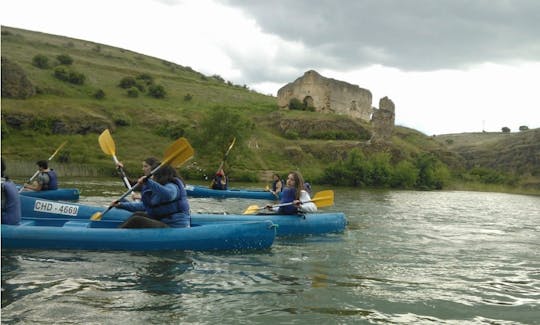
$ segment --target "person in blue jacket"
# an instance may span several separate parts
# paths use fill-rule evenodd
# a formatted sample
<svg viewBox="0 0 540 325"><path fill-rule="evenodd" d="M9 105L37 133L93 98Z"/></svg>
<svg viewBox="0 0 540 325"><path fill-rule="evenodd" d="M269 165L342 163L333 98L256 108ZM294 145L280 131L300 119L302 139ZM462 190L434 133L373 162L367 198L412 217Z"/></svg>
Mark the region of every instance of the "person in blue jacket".
<svg viewBox="0 0 540 325"><path fill-rule="evenodd" d="M52 169L49 169L47 160L40 160L36 162L37 167L38 165L39 173L37 179L33 184L25 184L23 188L35 191L54 190L58 189L58 181L56 172Z"/></svg>
<svg viewBox="0 0 540 325"><path fill-rule="evenodd" d="M115 201L111 204L118 208L136 212L121 225L120 228L154 228L177 227L190 227L191 223L190 208L184 183L173 167L167 165L160 168L152 177L143 176L137 180L137 186L141 186L141 201L133 202L122 201L122 202Z"/></svg>
<svg viewBox="0 0 540 325"><path fill-rule="evenodd" d="M289 172L286 182L286 187L282 192L280 202L280 204L289 203L293 204L283 206L275 207L271 205L267 205L266 208L274 211L280 214L312 213L317 211L317 206L311 201L311 197L304 188L304 183L302 175L298 171Z"/></svg>
<svg viewBox="0 0 540 325"><path fill-rule="evenodd" d="M6 167L3 157L1 160L1 191L2 189L1 198L1 224L16 225L20 224L21 218L21 204L19 194L16 185L12 182L9 179L5 174Z"/></svg>

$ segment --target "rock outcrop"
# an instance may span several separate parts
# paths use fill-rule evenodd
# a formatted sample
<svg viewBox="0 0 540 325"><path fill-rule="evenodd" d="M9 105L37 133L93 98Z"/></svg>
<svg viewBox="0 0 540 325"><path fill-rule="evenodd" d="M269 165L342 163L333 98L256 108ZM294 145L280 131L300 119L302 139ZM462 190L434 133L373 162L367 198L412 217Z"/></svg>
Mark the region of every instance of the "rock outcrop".
<svg viewBox="0 0 540 325"><path fill-rule="evenodd" d="M373 134L372 135L371 142L381 142L390 141L394 127L395 123L395 105L388 97L380 98L379 105L379 109L375 109L372 116L371 121L373 129L372 130Z"/></svg>
<svg viewBox="0 0 540 325"><path fill-rule="evenodd" d="M1 81L2 85L1 90L1 94L2 98L6 98L25 99L34 96L36 92L36 90L34 86L27 76L24 70L20 66L4 57L1 57Z"/></svg>

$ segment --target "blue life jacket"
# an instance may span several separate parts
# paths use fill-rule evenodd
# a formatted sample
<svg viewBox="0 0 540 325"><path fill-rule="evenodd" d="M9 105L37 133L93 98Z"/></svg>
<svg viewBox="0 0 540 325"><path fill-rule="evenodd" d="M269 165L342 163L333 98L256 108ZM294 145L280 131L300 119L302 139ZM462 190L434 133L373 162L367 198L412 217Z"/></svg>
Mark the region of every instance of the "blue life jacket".
<svg viewBox="0 0 540 325"><path fill-rule="evenodd" d="M6 180L2 177L1 188L2 192L1 203L1 224L17 225L20 223L21 217L21 204L19 194L16 186L13 182Z"/></svg>
<svg viewBox="0 0 540 325"><path fill-rule="evenodd" d="M174 182L178 189L177 197L169 201L163 201L157 204L151 204L152 190L146 185L144 185L142 190L141 199L145 207L146 213L151 217L169 224L178 222L177 218L182 219L188 218L188 222L190 219L190 211L189 204L187 200L187 194L183 184L180 179L175 178ZM167 220L161 220L163 219L169 219Z"/></svg>
<svg viewBox="0 0 540 325"><path fill-rule="evenodd" d="M46 184L42 184L42 186L41 190L57 190L58 188L58 184L57 175L55 171L51 169L49 172L45 172L49 177L49 182Z"/></svg>
<svg viewBox="0 0 540 325"><path fill-rule="evenodd" d="M296 190L293 188L286 187L282 192L281 201L280 199L280 204L285 203L289 203L295 200L296 198ZM296 206L294 205L285 205L287 206L283 206L279 207L278 213L281 214L297 214L298 210Z"/></svg>

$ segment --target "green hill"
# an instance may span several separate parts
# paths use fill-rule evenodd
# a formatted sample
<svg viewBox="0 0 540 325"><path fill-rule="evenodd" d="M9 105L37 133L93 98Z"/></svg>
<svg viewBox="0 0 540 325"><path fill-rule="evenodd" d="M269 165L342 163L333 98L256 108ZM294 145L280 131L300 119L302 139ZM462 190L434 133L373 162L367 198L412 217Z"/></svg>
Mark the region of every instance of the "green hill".
<svg viewBox="0 0 540 325"><path fill-rule="evenodd" d="M284 173L297 168L312 180L323 180L333 176L326 169L349 158L352 150L356 149L368 158L384 152L393 166L404 160L413 161L424 154L429 154L449 167L452 172L461 173L468 165L469 158L439 136L435 139L414 130L397 126L390 144L370 144L371 124L343 116L306 111L278 109L275 97L260 94L243 85L236 85L216 75L206 76L188 67L114 47L76 39L2 26L2 156L9 163L11 175L27 174L37 159L46 159L64 140L69 142L54 161L63 168L63 175L81 176L99 174L115 174L112 159L100 150L96 139L104 129L110 129L116 144L117 155L131 171L140 171L140 161L147 156L162 156L166 146L180 136L186 137L196 150L196 156L182 168L182 174L188 178L198 178L214 172L233 137L238 139L228 158L226 167L231 177L238 180L268 181L271 171Z"/></svg>

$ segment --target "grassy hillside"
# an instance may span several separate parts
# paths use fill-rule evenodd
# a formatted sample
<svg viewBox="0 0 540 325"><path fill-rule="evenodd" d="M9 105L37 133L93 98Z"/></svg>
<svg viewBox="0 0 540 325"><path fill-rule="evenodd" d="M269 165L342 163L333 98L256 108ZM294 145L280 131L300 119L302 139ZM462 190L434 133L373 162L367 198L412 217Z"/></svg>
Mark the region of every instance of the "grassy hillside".
<svg viewBox="0 0 540 325"><path fill-rule="evenodd" d="M55 159L56 167L62 166L64 175L83 176L88 169L98 173L114 174L112 159L99 149L97 138L102 131L109 127L115 141L117 156L133 171L140 171L140 161L147 156L161 157L166 147L180 136L185 136L195 148L196 155L183 169L183 174L189 177L198 177L215 172L231 139L237 136L237 142L227 161L227 168L233 179L267 181L272 170L284 173L292 169L300 169L310 180L319 177L327 166L347 158L352 149L359 149L367 155L383 152L390 154L393 163L430 152L454 170L460 170L467 166L467 157L456 148L458 140L450 143L442 136L433 138L411 129L397 126L390 144L370 144L371 124L341 116L304 111L278 110L275 97L257 93L242 85L235 85L217 76L206 76L187 67L122 49L91 42L2 26L2 157L8 161L11 175L18 173L18 167L24 167L20 174L28 174L36 160L45 159L66 139L68 144ZM34 95L23 100L4 96L5 77L13 74L3 72L8 66L15 71L21 70L31 84ZM81 84L58 80L59 71L83 75L85 81ZM167 93L162 99L149 95L151 89L159 86ZM127 78L137 81L137 86L125 89L119 86ZM47 58L47 65L38 67L35 61L36 56ZM69 57L74 62L65 65L59 56ZM103 98L96 97L98 93L104 94Z"/></svg>

